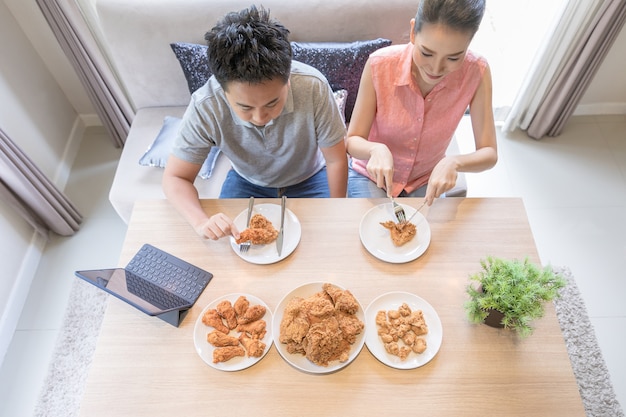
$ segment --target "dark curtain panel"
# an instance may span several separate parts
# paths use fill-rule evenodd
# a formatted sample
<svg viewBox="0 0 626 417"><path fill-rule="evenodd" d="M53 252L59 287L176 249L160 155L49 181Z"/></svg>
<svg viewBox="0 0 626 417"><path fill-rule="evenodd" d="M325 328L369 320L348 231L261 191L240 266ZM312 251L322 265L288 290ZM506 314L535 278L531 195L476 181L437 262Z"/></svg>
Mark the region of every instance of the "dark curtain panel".
<svg viewBox="0 0 626 417"><path fill-rule="evenodd" d="M15 144L1 128L0 130L0 197L19 213L39 233L47 238L49 231L65 236L73 235L79 228L83 217L65 195L60 191L56 187Z"/></svg>
<svg viewBox="0 0 626 417"><path fill-rule="evenodd" d="M528 126L527 134L534 139L539 139L546 135L551 136L558 136L562 131L567 121L576 108L580 100L621 30L626 19L626 0L608 0L603 2L575 48L575 52L571 55L553 83L546 93L534 117Z"/></svg>
<svg viewBox="0 0 626 417"><path fill-rule="evenodd" d="M80 8L74 0L35 0L38 5L62 48L78 75L103 124L108 131L116 147L122 147L127 137L134 114L132 108L118 84L105 58L81 12Z"/></svg>

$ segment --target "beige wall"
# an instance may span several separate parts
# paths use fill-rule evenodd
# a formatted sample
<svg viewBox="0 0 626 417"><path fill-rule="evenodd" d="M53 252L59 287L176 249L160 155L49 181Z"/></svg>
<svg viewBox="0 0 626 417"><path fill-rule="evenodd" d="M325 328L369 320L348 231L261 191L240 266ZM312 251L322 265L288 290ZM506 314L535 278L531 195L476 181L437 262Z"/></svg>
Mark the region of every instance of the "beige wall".
<svg viewBox="0 0 626 417"><path fill-rule="evenodd" d="M582 97L577 110L578 114L626 114L626 65L624 58L626 55L626 25L622 30L583 97Z"/></svg>
<svg viewBox="0 0 626 417"><path fill-rule="evenodd" d="M20 26L5 2L0 2L0 86L0 126L42 171L59 186L63 188L77 145L74 139L82 136L80 119L76 110ZM3 201L0 205L0 261L3 270L0 282L0 360L3 358L9 343L40 259L43 242L34 236L32 228L25 222ZM31 28L44 34L48 28L39 25L41 29ZM26 0L25 5L35 2ZM33 17L32 23L39 21Z"/></svg>

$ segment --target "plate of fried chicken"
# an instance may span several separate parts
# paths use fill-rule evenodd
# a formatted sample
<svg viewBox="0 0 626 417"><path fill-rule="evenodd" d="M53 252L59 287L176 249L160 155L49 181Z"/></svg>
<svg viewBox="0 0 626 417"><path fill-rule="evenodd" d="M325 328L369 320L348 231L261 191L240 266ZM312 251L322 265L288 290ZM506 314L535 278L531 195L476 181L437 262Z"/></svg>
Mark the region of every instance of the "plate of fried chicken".
<svg viewBox="0 0 626 417"><path fill-rule="evenodd" d="M365 333L365 316L363 308L350 291L332 283L322 282L312 282L296 288L284 297L276 308L273 318L274 343L279 353L284 360L297 369L307 373L318 374L328 374L342 369L355 359L364 345Z"/></svg>
<svg viewBox="0 0 626 417"><path fill-rule="evenodd" d="M427 250L431 239L431 231L428 222L424 216L413 207L401 203L408 219L414 215L409 223L403 224L398 222L395 217L392 203L385 203L373 207L364 214L359 227L360 240L369 253L381 260L391 263L402 263L409 262L418 258Z"/></svg>
<svg viewBox="0 0 626 417"><path fill-rule="evenodd" d="M366 345L369 351L381 362L391 367L399 369L412 369L423 366L434 358L441 346L443 333L441 321L436 311L427 301L416 295L407 292L397 291L381 295L371 302L366 311Z"/></svg>
<svg viewBox="0 0 626 417"><path fill-rule="evenodd" d="M245 227L248 213L247 209L241 212L234 220L236 227L241 231L242 237L249 238L253 243L247 252L241 253L238 242L232 237L230 238L233 251L244 260L256 264L271 264L279 261L287 257L296 249L301 237L301 225L295 214L286 207L283 231L284 237L282 252L279 257L275 243L280 226L281 212L281 206L277 204L264 203L253 206L250 227Z"/></svg>
<svg viewBox="0 0 626 417"><path fill-rule="evenodd" d="M249 294L237 294L233 293L218 298L205 307L197 319L194 329L194 344L197 352L204 362L218 370L229 371L237 371L250 367L263 358L270 348L273 341L272 332L272 315L268 307L261 299Z"/></svg>

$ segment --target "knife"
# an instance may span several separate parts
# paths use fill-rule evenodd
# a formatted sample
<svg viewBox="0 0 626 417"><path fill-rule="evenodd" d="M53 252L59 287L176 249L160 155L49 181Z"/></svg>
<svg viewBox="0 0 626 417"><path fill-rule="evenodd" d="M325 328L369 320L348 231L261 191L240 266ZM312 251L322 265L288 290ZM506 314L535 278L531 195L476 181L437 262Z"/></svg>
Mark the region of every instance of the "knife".
<svg viewBox="0 0 626 417"><path fill-rule="evenodd" d="M284 195L282 196L281 205L281 214L280 227L278 235L276 242L276 244L278 255L280 258L282 251L283 244L284 220L285 216L286 196Z"/></svg>

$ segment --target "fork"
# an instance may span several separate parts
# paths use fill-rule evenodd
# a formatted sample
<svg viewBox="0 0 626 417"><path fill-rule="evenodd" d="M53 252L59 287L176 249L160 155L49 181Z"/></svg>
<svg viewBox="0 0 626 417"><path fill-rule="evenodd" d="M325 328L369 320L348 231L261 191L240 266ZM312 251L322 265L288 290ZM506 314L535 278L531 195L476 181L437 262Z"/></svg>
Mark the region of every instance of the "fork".
<svg viewBox="0 0 626 417"><path fill-rule="evenodd" d="M390 197L393 207L394 214L396 218L399 223L404 223L406 220L406 215L404 210L403 207L396 202L393 197Z"/></svg>
<svg viewBox="0 0 626 417"><path fill-rule="evenodd" d="M249 200L248 211L247 215L246 228L249 228L251 219L254 202L254 198L252 195ZM240 253L247 253L251 245L251 241L247 241L240 243L240 248L239 246Z"/></svg>

